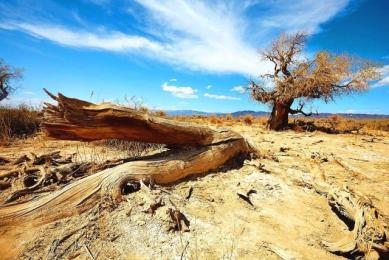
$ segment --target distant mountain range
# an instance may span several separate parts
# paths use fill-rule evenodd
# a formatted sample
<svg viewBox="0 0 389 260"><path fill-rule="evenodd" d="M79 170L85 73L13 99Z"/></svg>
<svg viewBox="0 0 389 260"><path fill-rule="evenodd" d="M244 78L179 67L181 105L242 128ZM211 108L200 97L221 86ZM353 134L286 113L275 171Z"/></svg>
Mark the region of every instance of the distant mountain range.
<svg viewBox="0 0 389 260"><path fill-rule="evenodd" d="M271 112L259 111L250 111L252 110L239 111L231 113L219 113L205 112L193 110L170 110L166 111L167 114L173 116L183 115L188 116L198 115L207 116L215 115L220 116L225 116L229 114L230 114L234 117L238 117L243 116L250 114L254 116L269 116ZM364 119L389 119L389 115L374 114L340 113L320 113L317 115L313 115L310 117L319 118L325 118L334 115L339 115L343 117L349 118ZM302 115L296 115L298 116L296 117L300 116Z"/></svg>

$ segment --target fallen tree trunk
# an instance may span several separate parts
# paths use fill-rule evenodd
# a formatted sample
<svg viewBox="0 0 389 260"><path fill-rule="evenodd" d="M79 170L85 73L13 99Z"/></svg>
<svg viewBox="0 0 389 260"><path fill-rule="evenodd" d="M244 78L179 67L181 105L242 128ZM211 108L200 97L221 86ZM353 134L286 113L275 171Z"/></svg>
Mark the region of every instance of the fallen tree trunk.
<svg viewBox="0 0 389 260"><path fill-rule="evenodd" d="M221 142L242 139L242 136L232 131L221 130L219 131L206 127L185 122L181 122L151 115L129 108L117 106L110 103L105 103L97 105L81 100L66 97L59 93L57 97L46 91L47 93L58 102L57 106L46 103L43 126L45 127L48 136L64 140L80 140L89 141L105 139L119 139L152 143L157 143L181 146L183 145L202 146L214 144Z"/></svg>
<svg viewBox="0 0 389 260"><path fill-rule="evenodd" d="M194 146L189 149L180 149L168 152L166 156L153 157L148 159L129 162L99 172L70 184L49 194L30 201L5 205L0 207L0 225L15 225L28 219L32 225L37 225L82 212L90 208L100 199L104 196L109 196L115 201L120 201L126 185L130 182L144 181L162 185L174 183L188 176L202 174L216 169L235 158L252 153L253 149L248 144L243 137L233 131L223 130L218 131L208 128L152 116L129 109L107 104L97 105L75 99L68 98L60 94L57 96L47 93L58 102L57 106L47 104L44 115L44 126L49 136L61 139L84 140L95 140L107 138L115 138L128 140L170 144L179 146L188 145Z"/></svg>

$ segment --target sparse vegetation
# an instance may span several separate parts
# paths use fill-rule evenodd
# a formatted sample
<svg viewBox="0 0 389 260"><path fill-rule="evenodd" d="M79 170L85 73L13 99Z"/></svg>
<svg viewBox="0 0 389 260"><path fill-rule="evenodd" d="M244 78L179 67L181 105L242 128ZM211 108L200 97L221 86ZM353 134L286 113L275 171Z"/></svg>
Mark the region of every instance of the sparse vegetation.
<svg viewBox="0 0 389 260"><path fill-rule="evenodd" d="M30 136L34 134L39 131L41 119L39 115L39 111L31 107L24 105L22 105L16 108L8 107L0 107L0 144L5 144L11 142L15 138L25 138Z"/></svg>
<svg viewBox="0 0 389 260"><path fill-rule="evenodd" d="M378 131L389 132L389 119L360 119L346 118L339 115L333 115L327 118L299 117L289 118L290 129L300 132L305 131L320 131L328 133L368 133L371 131L377 132ZM250 114L240 117L234 117L227 115L227 116L214 114L210 116L175 116L170 118L180 121L186 121L201 124L211 124L225 126L232 126L236 124L243 124L255 126L266 127L268 119L263 116L255 117Z"/></svg>
<svg viewBox="0 0 389 260"><path fill-rule="evenodd" d="M254 120L254 117L250 114L246 115L243 117L243 122L247 125L252 125Z"/></svg>

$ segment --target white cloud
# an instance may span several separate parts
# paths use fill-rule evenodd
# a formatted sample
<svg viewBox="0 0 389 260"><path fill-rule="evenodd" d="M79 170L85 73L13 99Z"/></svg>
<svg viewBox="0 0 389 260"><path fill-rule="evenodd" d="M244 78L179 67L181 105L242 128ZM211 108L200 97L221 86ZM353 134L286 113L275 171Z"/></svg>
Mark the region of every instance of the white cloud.
<svg viewBox="0 0 389 260"><path fill-rule="evenodd" d="M195 93L198 91L190 87L180 87L172 85L168 85L168 83L166 82L162 85L162 89L165 91L169 92L174 96L180 98L196 98L198 97Z"/></svg>
<svg viewBox="0 0 389 260"><path fill-rule="evenodd" d="M376 87L389 86L389 65L384 65L380 70L381 76L382 74L382 79L379 80L379 81L372 85L372 87Z"/></svg>
<svg viewBox="0 0 389 260"><path fill-rule="evenodd" d="M209 98L221 100L240 100L240 98L229 96L222 95L218 95L206 93L205 92L204 96Z"/></svg>
<svg viewBox="0 0 389 260"><path fill-rule="evenodd" d="M246 88L245 88L241 86L236 86L232 88L231 91L233 91L241 93L245 93L246 92Z"/></svg>
<svg viewBox="0 0 389 260"><path fill-rule="evenodd" d="M63 45L82 48L92 48L117 52L124 52L136 49L146 49L153 52L163 51L163 47L159 44L151 41L143 37L127 35L116 31L97 34L79 31L73 31L64 27L54 25L50 25L21 23L16 24L14 23L10 23L6 24L0 24L0 28L20 30L39 38L45 38Z"/></svg>
<svg viewBox="0 0 389 260"><path fill-rule="evenodd" d="M177 79L173 78L168 81L172 82L177 82Z"/></svg>
<svg viewBox="0 0 389 260"><path fill-rule="evenodd" d="M42 24L35 21L13 22L8 21L0 24L0 28L11 30L19 30L38 38L46 39L62 45L81 48L89 48L107 51L144 55L179 67L215 73L236 73L248 76L253 76L266 72L272 68L268 62L261 61L256 48L266 46L274 35L274 31L283 31L306 30L313 32L317 31L320 25L333 17L346 6L349 0L335 0L319 1L303 0L290 2L289 0L267 1L248 1L238 0L205 2L197 1L167 0L135 0L146 12L127 13L131 16L139 16L137 27L145 31L141 35L127 34L114 30L94 31L70 28L55 24ZM267 10L254 16L248 14L256 12L257 8ZM101 5L109 0L90 0ZM98 24L93 28L99 28Z"/></svg>
<svg viewBox="0 0 389 260"><path fill-rule="evenodd" d="M321 24L329 20L336 15L339 11L344 9L351 0L336 0L322 1L302 0L296 1L280 0L273 2L276 4L268 5L267 15L261 19L260 26L264 28L276 29L280 29L284 31L292 31L303 30L312 33L318 31Z"/></svg>

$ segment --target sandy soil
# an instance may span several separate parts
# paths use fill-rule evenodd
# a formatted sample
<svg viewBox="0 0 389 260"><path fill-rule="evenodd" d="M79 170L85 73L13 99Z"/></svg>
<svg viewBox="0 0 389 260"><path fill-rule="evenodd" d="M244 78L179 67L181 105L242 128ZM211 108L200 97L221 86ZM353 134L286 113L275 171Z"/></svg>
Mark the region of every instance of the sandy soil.
<svg viewBox="0 0 389 260"><path fill-rule="evenodd" d="M370 136L356 135L331 135L323 133L270 132L258 126L238 126L232 128L244 136L263 154L262 158L246 162L240 169L231 169L224 172L212 173L202 177L189 179L171 187L157 187L153 190L144 189L126 196L126 201L114 206L106 197L90 211L38 227L32 227L28 224L8 230L0 229L0 258L46 259L178 259L182 257L189 259L313 259L334 259L343 257L327 252L321 241L335 241L350 234L349 229L330 208L326 199L308 188L297 185L298 181L320 177L340 187L346 186L350 189L371 199L381 215L389 220L389 137L381 136L374 139ZM60 149L67 154L83 151L84 160L96 160L104 154L104 159L125 156L108 150L104 151L77 142L49 141L40 136L39 139L20 142L11 147L0 147L0 156L11 158L30 152L43 153ZM190 228L185 232L167 231L172 224L166 211L174 204L190 221ZM150 204L160 197L166 206L158 208L153 216L146 212ZM256 190L250 197L253 206L241 199L236 193L246 194L250 190ZM190 198L186 199L191 187L193 191ZM4 191L0 199L5 196Z"/></svg>

